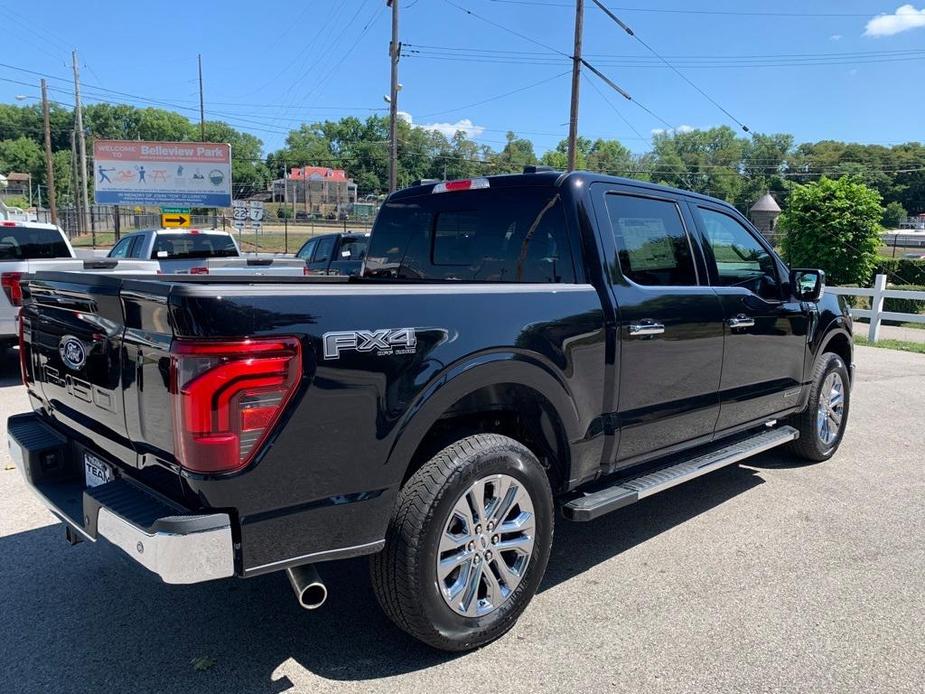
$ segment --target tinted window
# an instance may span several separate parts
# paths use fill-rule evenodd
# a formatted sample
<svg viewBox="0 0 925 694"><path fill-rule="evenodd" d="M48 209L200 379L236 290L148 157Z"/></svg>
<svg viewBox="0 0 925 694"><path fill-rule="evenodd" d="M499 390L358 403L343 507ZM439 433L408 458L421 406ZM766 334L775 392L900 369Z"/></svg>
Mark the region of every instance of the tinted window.
<svg viewBox="0 0 925 694"><path fill-rule="evenodd" d="M298 252L296 256L304 260L309 260L317 244L317 240L313 239L303 245L301 249Z"/></svg>
<svg viewBox="0 0 925 694"><path fill-rule="evenodd" d="M615 244L618 251L620 269L624 277L638 284L648 286L689 286L698 284L689 240L681 219L680 211L674 202L624 195L611 194L606 196L606 204L612 227Z"/></svg>
<svg viewBox="0 0 925 694"><path fill-rule="evenodd" d="M51 258L69 258L71 255L61 233L54 229L49 229L0 226L0 260L21 260Z"/></svg>
<svg viewBox="0 0 925 694"><path fill-rule="evenodd" d="M365 257L368 241L366 237L342 237L341 244L338 253L338 260L351 261L361 260Z"/></svg>
<svg viewBox="0 0 925 694"><path fill-rule="evenodd" d="M697 208L704 231L707 243L713 255L719 286L742 286L765 298L779 298L779 287L777 277L776 263L771 255L743 225L728 215L707 208Z"/></svg>
<svg viewBox="0 0 925 694"><path fill-rule="evenodd" d="M128 257L130 245L134 242L134 237L128 237L119 241L111 250L108 257L119 258L124 258Z"/></svg>
<svg viewBox="0 0 925 694"><path fill-rule="evenodd" d="M575 274L562 205L556 190L549 188L501 188L431 194L390 202L381 209L371 236L366 265L366 275L413 278L487 281L494 282L575 282Z"/></svg>
<svg viewBox="0 0 925 694"><path fill-rule="evenodd" d="M151 259L176 259L222 257L237 257L238 253L231 237L224 234L169 233L156 235Z"/></svg>
<svg viewBox="0 0 925 694"><path fill-rule="evenodd" d="M316 252L312 262L324 262L329 260L331 256L335 242L335 237L331 236L319 238Z"/></svg>

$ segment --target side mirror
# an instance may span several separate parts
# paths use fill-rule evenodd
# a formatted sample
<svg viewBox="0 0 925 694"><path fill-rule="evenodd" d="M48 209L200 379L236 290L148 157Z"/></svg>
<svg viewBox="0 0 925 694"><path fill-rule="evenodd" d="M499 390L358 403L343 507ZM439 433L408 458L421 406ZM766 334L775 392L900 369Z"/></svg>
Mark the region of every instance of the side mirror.
<svg viewBox="0 0 925 694"><path fill-rule="evenodd" d="M801 300L814 302L819 300L824 291L825 285L825 275L824 271L817 269L811 269L797 268L790 271L790 280L791 290L794 296Z"/></svg>

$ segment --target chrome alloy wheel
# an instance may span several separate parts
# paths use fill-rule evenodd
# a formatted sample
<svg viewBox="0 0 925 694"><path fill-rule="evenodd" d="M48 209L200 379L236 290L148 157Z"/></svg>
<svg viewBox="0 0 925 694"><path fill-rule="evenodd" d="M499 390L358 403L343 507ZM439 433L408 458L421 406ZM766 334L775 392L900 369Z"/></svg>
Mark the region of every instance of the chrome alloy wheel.
<svg viewBox="0 0 925 694"><path fill-rule="evenodd" d="M835 442L840 430L844 414L844 408L845 396L843 379L837 371L832 371L823 381L818 400L817 421L817 434L823 445L830 446Z"/></svg>
<svg viewBox="0 0 925 694"><path fill-rule="evenodd" d="M478 480L458 498L444 526L437 554L436 567L437 584L446 603L454 612L467 617L483 616L496 610L509 598L525 575L533 551L535 531L534 507L528 491L520 481L508 475L496 474Z"/></svg>

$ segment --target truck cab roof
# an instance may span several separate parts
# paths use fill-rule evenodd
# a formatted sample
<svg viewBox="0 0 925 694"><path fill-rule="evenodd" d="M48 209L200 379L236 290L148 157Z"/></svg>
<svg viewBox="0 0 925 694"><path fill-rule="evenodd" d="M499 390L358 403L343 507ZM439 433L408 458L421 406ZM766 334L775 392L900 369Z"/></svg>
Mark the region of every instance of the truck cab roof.
<svg viewBox="0 0 925 694"><path fill-rule="evenodd" d="M543 169L516 174L502 174L463 180L480 181L487 181L488 185L481 184L482 187L493 188L524 187L532 186L543 187L585 187L593 183L601 182L631 187L707 201L727 207L732 207L728 202L698 193L663 185L640 180L581 170L567 172ZM438 186L448 183L463 183L454 181L447 182L427 181L420 184L399 190L390 196L390 200L398 200L436 192L443 192ZM459 187L464 190L469 188Z"/></svg>

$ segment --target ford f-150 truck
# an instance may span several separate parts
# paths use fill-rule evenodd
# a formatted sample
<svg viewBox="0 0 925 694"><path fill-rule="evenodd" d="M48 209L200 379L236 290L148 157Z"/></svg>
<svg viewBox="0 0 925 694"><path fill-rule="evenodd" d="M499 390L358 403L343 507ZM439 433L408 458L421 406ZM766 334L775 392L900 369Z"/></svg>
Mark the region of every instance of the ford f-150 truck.
<svg viewBox="0 0 925 694"><path fill-rule="evenodd" d="M852 371L851 319L838 297L825 293L821 271L788 268L758 231L730 205L702 195L596 174L540 172L418 185L392 194L377 215L361 277L137 279L44 273L27 283L22 318L22 370L33 412L8 419L10 451L27 482L65 524L70 541L106 539L170 584L285 571L303 607L318 607L327 593L316 567L322 562L369 554L374 590L384 611L401 628L438 649L465 650L487 643L510 628L536 592L549 560L555 514L584 523L667 488L780 445L808 461L825 461L838 450L848 417Z"/></svg>

